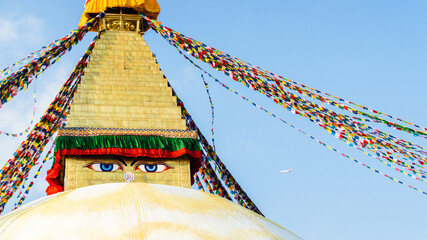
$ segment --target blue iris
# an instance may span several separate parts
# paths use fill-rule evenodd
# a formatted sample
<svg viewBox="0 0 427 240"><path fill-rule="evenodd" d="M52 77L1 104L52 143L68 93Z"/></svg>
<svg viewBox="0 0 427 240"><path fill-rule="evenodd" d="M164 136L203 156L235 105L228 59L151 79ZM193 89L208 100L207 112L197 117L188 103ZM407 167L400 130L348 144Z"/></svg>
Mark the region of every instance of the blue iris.
<svg viewBox="0 0 427 240"><path fill-rule="evenodd" d="M149 172L156 172L158 168L157 164L145 164L145 166L144 166L146 171Z"/></svg>
<svg viewBox="0 0 427 240"><path fill-rule="evenodd" d="M100 164L100 169L104 172L111 172L113 169L113 164Z"/></svg>

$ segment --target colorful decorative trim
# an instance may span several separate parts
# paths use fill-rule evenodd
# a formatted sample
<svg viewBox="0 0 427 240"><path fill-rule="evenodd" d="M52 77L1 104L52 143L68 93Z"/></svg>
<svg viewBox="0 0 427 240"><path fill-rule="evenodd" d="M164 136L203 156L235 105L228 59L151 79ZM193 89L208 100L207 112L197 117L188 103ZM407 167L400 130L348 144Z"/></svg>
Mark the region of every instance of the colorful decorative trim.
<svg viewBox="0 0 427 240"><path fill-rule="evenodd" d="M201 163L201 147L197 139L189 138L170 138L158 136L111 136L90 136L86 137L76 136L58 136L56 140L55 155L55 161L53 167L48 171L46 179L50 185L46 191L48 195L63 191L62 184L58 178L61 167L61 161L63 156L103 155L117 155L129 157L169 158L176 158L186 154L193 158L192 165L192 176L196 173L200 167Z"/></svg>
<svg viewBox="0 0 427 240"><path fill-rule="evenodd" d="M105 148L115 148L132 149L136 148L147 149L159 149L173 152L184 148L193 151L200 151L201 149L200 145L196 139L178 138L170 138L158 136L95 136L87 137L65 136L59 136L56 140L56 147L55 152L64 149L81 149L85 150Z"/></svg>
<svg viewBox="0 0 427 240"><path fill-rule="evenodd" d="M158 136L170 138L188 138L197 139L197 134L195 131L183 130L154 129L135 129L113 128L97 128L75 127L71 127L69 128L61 128L58 133L58 136L120 136L124 135L133 136Z"/></svg>

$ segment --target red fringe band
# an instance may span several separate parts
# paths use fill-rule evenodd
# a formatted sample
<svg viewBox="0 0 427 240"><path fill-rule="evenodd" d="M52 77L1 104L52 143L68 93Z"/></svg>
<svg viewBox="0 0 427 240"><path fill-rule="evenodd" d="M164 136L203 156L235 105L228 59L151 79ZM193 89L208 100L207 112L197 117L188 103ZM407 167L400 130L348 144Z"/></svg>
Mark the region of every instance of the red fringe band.
<svg viewBox="0 0 427 240"><path fill-rule="evenodd" d="M189 150L184 148L176 151L170 151L159 149L140 149L136 148L134 149L112 148L102 148L98 149L58 149L55 154L56 161L52 169L48 170L46 180L48 181L49 185L46 191L47 195L55 194L56 193L64 191L59 178L59 173L62 167L60 163L63 156L72 156L95 155L118 155L128 157L137 157L160 158L176 158L186 154L193 158L194 161L192 161L191 168L192 176L197 172L200 167L201 163L201 158L202 154L201 151L195 151Z"/></svg>

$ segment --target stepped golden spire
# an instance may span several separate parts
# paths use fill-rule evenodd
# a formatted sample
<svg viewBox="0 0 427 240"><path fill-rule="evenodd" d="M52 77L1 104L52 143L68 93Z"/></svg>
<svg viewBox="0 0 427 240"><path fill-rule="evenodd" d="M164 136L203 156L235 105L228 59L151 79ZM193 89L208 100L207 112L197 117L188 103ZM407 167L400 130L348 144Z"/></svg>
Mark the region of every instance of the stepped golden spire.
<svg viewBox="0 0 427 240"><path fill-rule="evenodd" d="M105 31L94 50L81 82L78 88L68 121L67 127L125 128L144 129L172 129L187 130L185 121L181 116L181 109L177 105L176 97L172 95L172 89L168 86L168 82L143 38L133 31Z"/></svg>
<svg viewBox="0 0 427 240"><path fill-rule="evenodd" d="M127 9L107 9L107 13L100 25L100 30L104 30L93 52L89 63L78 87L67 122L67 127L60 130L57 141L56 162L47 179L50 183L49 194L96 184L130 181L171 185L190 188L192 181L192 176L197 171L201 155L200 148L195 132L187 131L186 123L181 114L181 108L177 105L177 101L153 54L140 34L143 29L141 16ZM87 7L95 6L94 1L88 3ZM101 1L98 3L110 3L113 1Z"/></svg>

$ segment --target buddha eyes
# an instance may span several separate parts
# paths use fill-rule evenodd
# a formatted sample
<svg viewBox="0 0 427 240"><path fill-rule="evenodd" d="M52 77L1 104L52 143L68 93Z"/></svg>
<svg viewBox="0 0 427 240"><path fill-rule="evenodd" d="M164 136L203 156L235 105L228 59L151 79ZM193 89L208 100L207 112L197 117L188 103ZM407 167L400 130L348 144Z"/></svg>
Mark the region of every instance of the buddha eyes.
<svg viewBox="0 0 427 240"><path fill-rule="evenodd" d="M172 168L171 167L165 164L140 164L135 167L135 170L139 170L143 172L156 173L163 172L168 170Z"/></svg>
<svg viewBox="0 0 427 240"><path fill-rule="evenodd" d="M124 169L123 165L119 163L91 163L91 164L84 166L94 171L99 172L115 172L120 170L123 171ZM149 173L157 173L164 172L172 168L166 164L157 164L141 163L134 168L134 170L136 170Z"/></svg>
<svg viewBox="0 0 427 240"><path fill-rule="evenodd" d="M92 170L99 172L114 172L118 170L123 170L123 168L120 164L114 163L109 164L105 163L93 163L86 166L86 167Z"/></svg>

